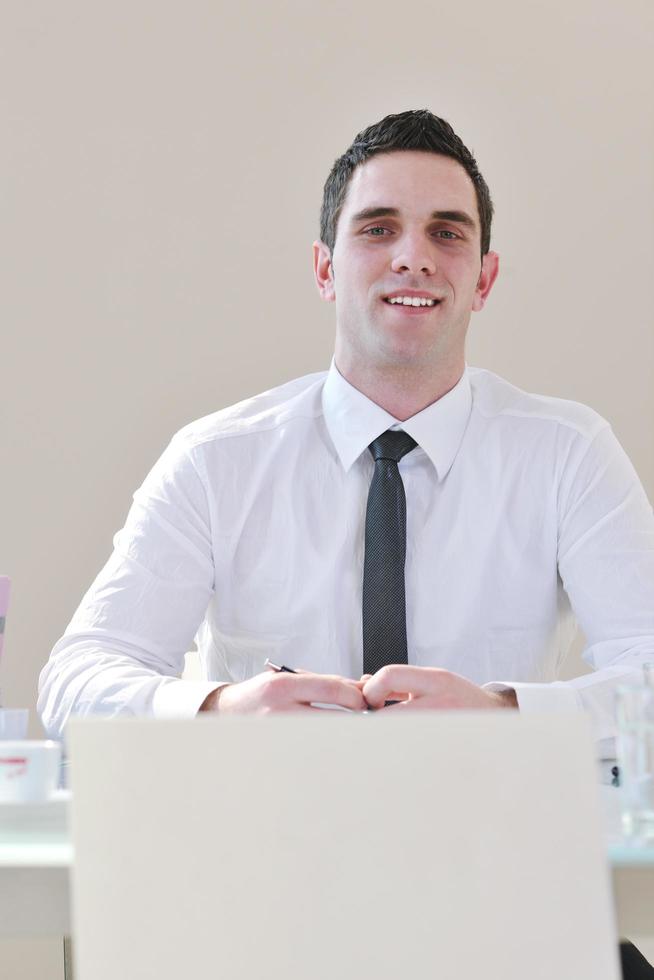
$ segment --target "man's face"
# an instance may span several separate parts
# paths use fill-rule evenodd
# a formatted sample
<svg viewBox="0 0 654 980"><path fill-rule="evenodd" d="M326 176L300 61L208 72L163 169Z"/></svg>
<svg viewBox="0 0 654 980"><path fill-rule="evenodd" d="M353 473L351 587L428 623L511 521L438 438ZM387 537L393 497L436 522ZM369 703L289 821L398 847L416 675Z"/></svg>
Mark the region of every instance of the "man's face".
<svg viewBox="0 0 654 980"><path fill-rule="evenodd" d="M480 310L497 274L497 255L490 253L480 260L480 226L474 185L462 166L451 158L421 151L396 151L375 156L353 172L339 220L333 256L321 242L314 243L314 271L323 300L336 302L336 360L340 368L351 372L403 368L429 369L437 364L463 362L465 337L472 310ZM407 297L419 291L434 300L433 306L390 304L389 295Z"/></svg>

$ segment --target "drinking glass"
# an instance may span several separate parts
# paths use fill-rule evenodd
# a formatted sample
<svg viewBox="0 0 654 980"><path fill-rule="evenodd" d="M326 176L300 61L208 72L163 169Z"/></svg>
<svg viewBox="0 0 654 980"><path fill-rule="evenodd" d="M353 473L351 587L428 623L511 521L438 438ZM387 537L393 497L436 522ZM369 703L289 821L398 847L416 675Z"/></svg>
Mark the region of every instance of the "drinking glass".
<svg viewBox="0 0 654 980"><path fill-rule="evenodd" d="M0 708L0 741L24 739L27 737L27 732L29 716L29 709L25 708L15 709L6 709Z"/></svg>
<svg viewBox="0 0 654 980"><path fill-rule="evenodd" d="M637 843L654 844L654 666L647 664L644 670L642 682L638 684L620 686L616 692L617 738L617 750L620 779L622 822L623 833L626 838Z"/></svg>

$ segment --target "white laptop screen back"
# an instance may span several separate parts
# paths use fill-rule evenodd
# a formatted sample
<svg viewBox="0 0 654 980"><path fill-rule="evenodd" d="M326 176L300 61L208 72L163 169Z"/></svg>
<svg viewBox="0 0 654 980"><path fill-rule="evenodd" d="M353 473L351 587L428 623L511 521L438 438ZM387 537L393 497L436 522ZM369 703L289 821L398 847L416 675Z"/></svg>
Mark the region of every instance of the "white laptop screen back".
<svg viewBox="0 0 654 980"><path fill-rule="evenodd" d="M618 980L619 970L592 741L584 716L522 717L512 712L441 712L399 717L376 715L275 716L263 719L206 717L188 721L78 720L70 724L74 840L73 915L79 980L163 980L193 976L279 980L333 980L337 977L525 980Z"/></svg>

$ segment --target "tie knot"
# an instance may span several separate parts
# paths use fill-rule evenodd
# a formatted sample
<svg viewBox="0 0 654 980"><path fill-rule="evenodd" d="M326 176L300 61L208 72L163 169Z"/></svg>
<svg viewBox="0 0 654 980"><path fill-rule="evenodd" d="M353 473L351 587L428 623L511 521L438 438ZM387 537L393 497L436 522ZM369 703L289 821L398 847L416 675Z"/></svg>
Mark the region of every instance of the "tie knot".
<svg viewBox="0 0 654 980"><path fill-rule="evenodd" d="M397 462L405 455L416 447L417 443L412 437L402 430L387 430L370 444L369 449L375 461L382 459L391 460Z"/></svg>

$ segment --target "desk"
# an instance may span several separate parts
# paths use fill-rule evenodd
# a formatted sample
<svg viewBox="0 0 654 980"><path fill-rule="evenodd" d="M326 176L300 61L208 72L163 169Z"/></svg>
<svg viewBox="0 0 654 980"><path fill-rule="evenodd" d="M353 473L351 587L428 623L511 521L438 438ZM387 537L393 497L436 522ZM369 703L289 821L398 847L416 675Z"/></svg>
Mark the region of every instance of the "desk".
<svg viewBox="0 0 654 980"><path fill-rule="evenodd" d="M600 795L607 847L607 854L611 870L618 932L620 936L654 937L654 846L644 847L631 846L622 840L620 828L620 792L612 786L601 785Z"/></svg>
<svg viewBox="0 0 654 980"><path fill-rule="evenodd" d="M69 873L73 863L73 849L68 830L68 813L70 794L60 790L53 800L45 804L18 805L6 804L0 807L0 936L23 936L70 935Z"/></svg>
<svg viewBox="0 0 654 980"><path fill-rule="evenodd" d="M41 829L24 832L21 840L4 832L0 826L0 936L69 936L71 932L69 874L74 858L72 843L65 829L48 831ZM619 936L654 936L654 847L645 848L628 845L621 841L619 829L619 791L610 786L600 786L600 792L607 844L607 859L611 870Z"/></svg>

